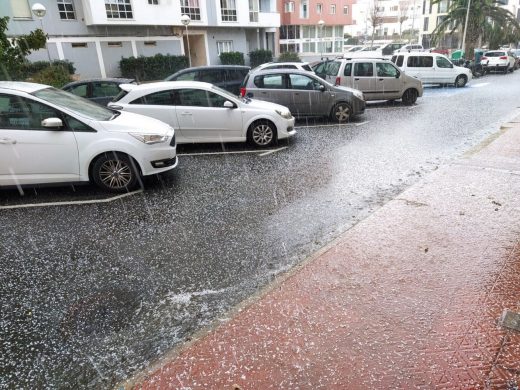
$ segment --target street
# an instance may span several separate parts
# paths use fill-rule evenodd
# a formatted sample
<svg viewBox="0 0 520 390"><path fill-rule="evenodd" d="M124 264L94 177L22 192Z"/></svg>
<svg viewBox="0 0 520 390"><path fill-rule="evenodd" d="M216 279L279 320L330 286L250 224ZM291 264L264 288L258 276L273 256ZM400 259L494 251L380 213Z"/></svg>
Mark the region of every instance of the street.
<svg viewBox="0 0 520 390"><path fill-rule="evenodd" d="M198 145L178 146L180 166L169 174L146 180L144 190L120 198L105 194L91 186L25 189L22 197L18 190L0 191L0 253L2 305L0 331L4 337L0 347L0 388L107 388L130 376L191 337L200 329L225 320L229 310L363 219L437 167L477 146L485 137L497 132L502 124L518 114L520 72L506 75L491 75L471 81L465 89L428 87L415 106L404 106L399 102L370 104L364 115L345 125L334 125L314 120L299 120L295 137L269 150L257 150L241 145Z"/></svg>

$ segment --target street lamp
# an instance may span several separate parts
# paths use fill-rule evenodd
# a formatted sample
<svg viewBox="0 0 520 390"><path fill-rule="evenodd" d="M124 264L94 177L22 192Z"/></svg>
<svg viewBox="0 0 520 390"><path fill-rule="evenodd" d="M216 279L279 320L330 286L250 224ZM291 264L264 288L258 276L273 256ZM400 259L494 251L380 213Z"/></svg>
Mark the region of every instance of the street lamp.
<svg viewBox="0 0 520 390"><path fill-rule="evenodd" d="M44 31L43 26L43 18L46 14L46 9L43 5L39 3L35 3L31 8L32 12L40 21L41 28L42 32ZM49 64L51 61L50 53L49 51L46 39L45 45L49 61Z"/></svg>
<svg viewBox="0 0 520 390"><path fill-rule="evenodd" d="M325 20L324 22L321 18L318 22L318 25L320 33L320 42L319 40L320 48L320 60L324 59L323 58L323 28L325 24Z"/></svg>
<svg viewBox="0 0 520 390"><path fill-rule="evenodd" d="M188 47L188 51L189 67L191 67L191 56L189 39L188 30L188 25L190 24L191 20L189 16L185 14L181 16L181 23L185 26L186 30L186 39Z"/></svg>
<svg viewBox="0 0 520 390"><path fill-rule="evenodd" d="M468 4L467 8L466 17L464 28L462 43L462 48L461 59L463 54L465 58L466 56L465 49L465 45L466 35L469 17L471 2L471 0L468 0Z"/></svg>

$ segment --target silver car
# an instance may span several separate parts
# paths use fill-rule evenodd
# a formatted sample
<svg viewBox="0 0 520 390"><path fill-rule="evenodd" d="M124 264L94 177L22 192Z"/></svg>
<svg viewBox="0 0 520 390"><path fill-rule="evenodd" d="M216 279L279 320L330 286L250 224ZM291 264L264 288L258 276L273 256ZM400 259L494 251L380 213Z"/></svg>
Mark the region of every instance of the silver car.
<svg viewBox="0 0 520 390"><path fill-rule="evenodd" d="M333 121L345 122L355 116L362 114L365 109L365 101L362 92L355 89L333 85L315 75L305 71L282 69L252 72L245 78L240 91L241 96L272 102L288 107L295 117L323 116L330 117Z"/></svg>

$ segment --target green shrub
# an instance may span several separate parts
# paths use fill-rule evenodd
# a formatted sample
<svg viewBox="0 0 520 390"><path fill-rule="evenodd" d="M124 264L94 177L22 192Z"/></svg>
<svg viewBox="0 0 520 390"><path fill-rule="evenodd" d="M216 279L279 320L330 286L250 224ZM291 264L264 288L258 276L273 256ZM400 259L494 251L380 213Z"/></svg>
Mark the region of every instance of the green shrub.
<svg viewBox="0 0 520 390"><path fill-rule="evenodd" d="M239 52L223 52L225 53L221 53L219 57L222 65L243 65L245 64L244 57L243 53Z"/></svg>
<svg viewBox="0 0 520 390"><path fill-rule="evenodd" d="M42 69L38 72L31 76L31 80L34 82L54 86L52 87L60 88L73 80L69 72L70 69L66 66L62 64L54 65L54 64Z"/></svg>
<svg viewBox="0 0 520 390"><path fill-rule="evenodd" d="M188 67L188 58L185 56L178 56L158 54L154 56L148 57L141 56L136 58L137 57L122 58L119 63L120 70L123 77L136 79L138 82L142 81L161 80L174 73L180 70Z"/></svg>
<svg viewBox="0 0 520 390"><path fill-rule="evenodd" d="M301 62L301 60L298 55L297 53L291 52L284 52L286 53L281 53L277 61L280 62Z"/></svg>
<svg viewBox="0 0 520 390"><path fill-rule="evenodd" d="M272 62L273 58L273 53L269 50L260 49L252 51L249 53L250 59L250 66L253 68L257 66L268 62Z"/></svg>
<svg viewBox="0 0 520 390"><path fill-rule="evenodd" d="M34 62L29 62L23 65L24 70L29 76L33 74L37 73L46 68L50 65L49 61L38 61ZM67 69L68 73L72 75L75 73L76 69L73 64L73 63L67 60L54 60L51 64L55 66L61 66Z"/></svg>

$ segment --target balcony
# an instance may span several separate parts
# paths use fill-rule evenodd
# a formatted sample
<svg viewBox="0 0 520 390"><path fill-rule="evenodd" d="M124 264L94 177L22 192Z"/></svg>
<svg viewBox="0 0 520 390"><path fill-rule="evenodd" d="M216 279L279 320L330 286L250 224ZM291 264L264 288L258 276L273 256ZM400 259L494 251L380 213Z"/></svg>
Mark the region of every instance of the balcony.
<svg viewBox="0 0 520 390"><path fill-rule="evenodd" d="M251 22L252 25L257 25L261 27L280 27L280 14L276 12L259 12L258 17L258 22Z"/></svg>

